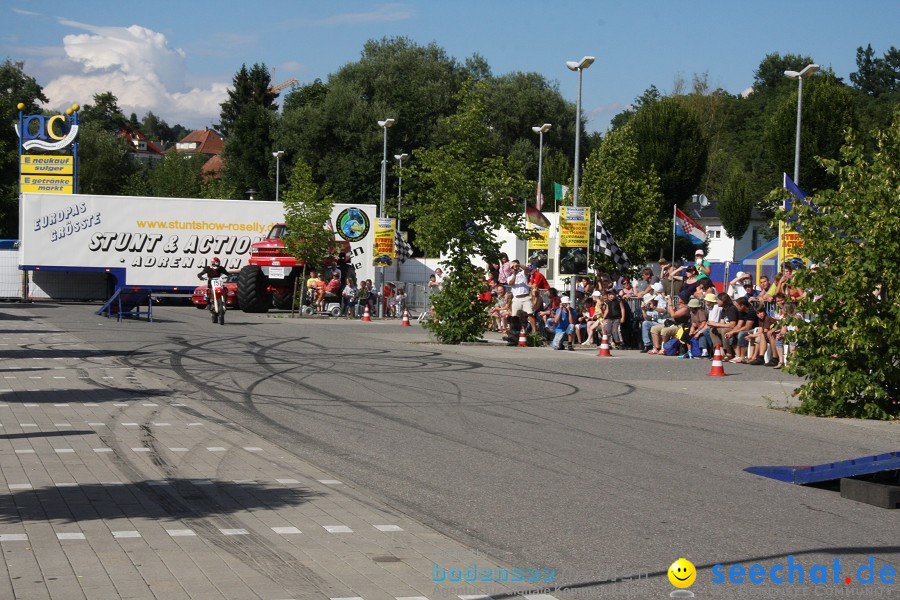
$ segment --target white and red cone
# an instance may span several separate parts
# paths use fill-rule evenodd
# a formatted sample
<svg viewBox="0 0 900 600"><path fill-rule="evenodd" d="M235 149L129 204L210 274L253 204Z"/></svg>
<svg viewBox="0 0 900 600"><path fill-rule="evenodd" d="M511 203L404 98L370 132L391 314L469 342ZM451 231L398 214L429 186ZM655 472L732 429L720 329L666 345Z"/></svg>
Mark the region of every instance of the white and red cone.
<svg viewBox="0 0 900 600"><path fill-rule="evenodd" d="M599 357L612 357L612 356L608 342L608 335L604 332L601 338L601 343L598 352L596 356Z"/></svg>
<svg viewBox="0 0 900 600"><path fill-rule="evenodd" d="M366 304L365 307L363 316L361 320L363 322L372 322L371 318L368 304Z"/></svg>
<svg viewBox="0 0 900 600"><path fill-rule="evenodd" d="M525 331L525 327L524 326L520 328L520 333L518 341L518 347L527 347L527 340Z"/></svg>
<svg viewBox="0 0 900 600"><path fill-rule="evenodd" d="M404 307L402 318L402 322L401 325L405 327L409 327L411 326L409 314L408 309Z"/></svg>
<svg viewBox="0 0 900 600"><path fill-rule="evenodd" d="M711 376L718 376L716 377L726 376L723 366L721 346L716 345L715 348L710 372L706 375Z"/></svg>

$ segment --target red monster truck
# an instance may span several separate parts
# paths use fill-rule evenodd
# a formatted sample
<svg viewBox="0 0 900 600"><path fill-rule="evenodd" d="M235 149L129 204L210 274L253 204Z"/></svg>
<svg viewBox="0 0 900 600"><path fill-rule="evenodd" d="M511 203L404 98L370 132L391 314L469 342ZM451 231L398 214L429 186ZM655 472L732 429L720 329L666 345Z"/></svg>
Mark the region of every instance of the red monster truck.
<svg viewBox="0 0 900 600"><path fill-rule="evenodd" d="M289 233L284 223L273 226L266 238L251 245L251 254L248 265L244 266L239 273L237 290L238 304L241 310L248 313L266 313L274 304L275 308L286 310L291 308L295 280L302 275L303 263L287 252L283 238ZM348 258L352 253L350 243L343 240L335 240L335 256L343 252ZM323 265L332 265L337 262L337 258L332 258Z"/></svg>

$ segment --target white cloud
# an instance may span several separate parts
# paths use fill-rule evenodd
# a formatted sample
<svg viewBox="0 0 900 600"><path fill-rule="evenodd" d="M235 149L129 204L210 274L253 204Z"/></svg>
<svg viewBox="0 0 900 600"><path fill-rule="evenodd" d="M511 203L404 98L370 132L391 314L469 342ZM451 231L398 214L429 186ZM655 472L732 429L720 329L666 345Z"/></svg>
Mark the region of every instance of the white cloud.
<svg viewBox="0 0 900 600"><path fill-rule="evenodd" d="M43 14L18 8L11 8L12 12L24 16L41 16Z"/></svg>
<svg viewBox="0 0 900 600"><path fill-rule="evenodd" d="M166 37L162 34L138 25L127 27L101 27L60 18L60 23L87 32L79 34L66 35L63 39L66 70L43 87L51 108L65 107L74 102L88 105L95 93L110 91L117 97L119 106L126 115L133 111L140 116L151 110L171 124L178 123L191 127L207 125L218 117L221 103L227 96L227 83L213 83L205 87L190 87L187 83L191 78L185 66L185 54L183 50L169 47Z"/></svg>

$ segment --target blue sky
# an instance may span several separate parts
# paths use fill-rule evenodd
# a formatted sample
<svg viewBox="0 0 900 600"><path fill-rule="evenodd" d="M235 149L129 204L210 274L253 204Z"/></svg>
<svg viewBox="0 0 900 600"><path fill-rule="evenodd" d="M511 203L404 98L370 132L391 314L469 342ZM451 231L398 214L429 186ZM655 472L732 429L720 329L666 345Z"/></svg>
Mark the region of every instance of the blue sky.
<svg viewBox="0 0 900 600"><path fill-rule="evenodd" d="M126 113L152 111L169 122L198 128L218 121L218 105L240 64L262 62L275 67L277 81L294 77L304 83L327 76L357 58L368 39L404 35L423 45L434 41L459 61L478 52L488 61L495 75L515 71L535 71L558 83L563 96L574 102L578 76L566 69L565 62L593 54L597 60L584 74L582 99L589 129L603 131L611 119L652 83L665 93L671 91L678 77L690 82L694 74L707 73L710 85L738 94L751 85L755 68L768 52L806 54L848 80L855 67L855 48L871 43L879 57L892 45L900 45L900 4L897 0L691 1L482 0L379 2L359 0L333 1L280 0L228 2L200 0L151 2L82 0L78 2L3 0L0 4L0 56L26 62L26 70L44 86L53 108L89 102L93 93L112 89Z"/></svg>

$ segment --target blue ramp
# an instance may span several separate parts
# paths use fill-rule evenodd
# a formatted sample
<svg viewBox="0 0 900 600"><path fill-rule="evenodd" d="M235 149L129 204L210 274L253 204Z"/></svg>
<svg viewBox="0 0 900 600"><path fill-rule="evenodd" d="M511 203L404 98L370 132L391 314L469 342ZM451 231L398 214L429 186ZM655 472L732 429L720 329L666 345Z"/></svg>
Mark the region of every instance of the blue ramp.
<svg viewBox="0 0 900 600"><path fill-rule="evenodd" d="M843 461L811 466L757 466L744 468L746 472L778 480L796 484L809 484L865 475L886 471L900 470L900 451L862 457Z"/></svg>

